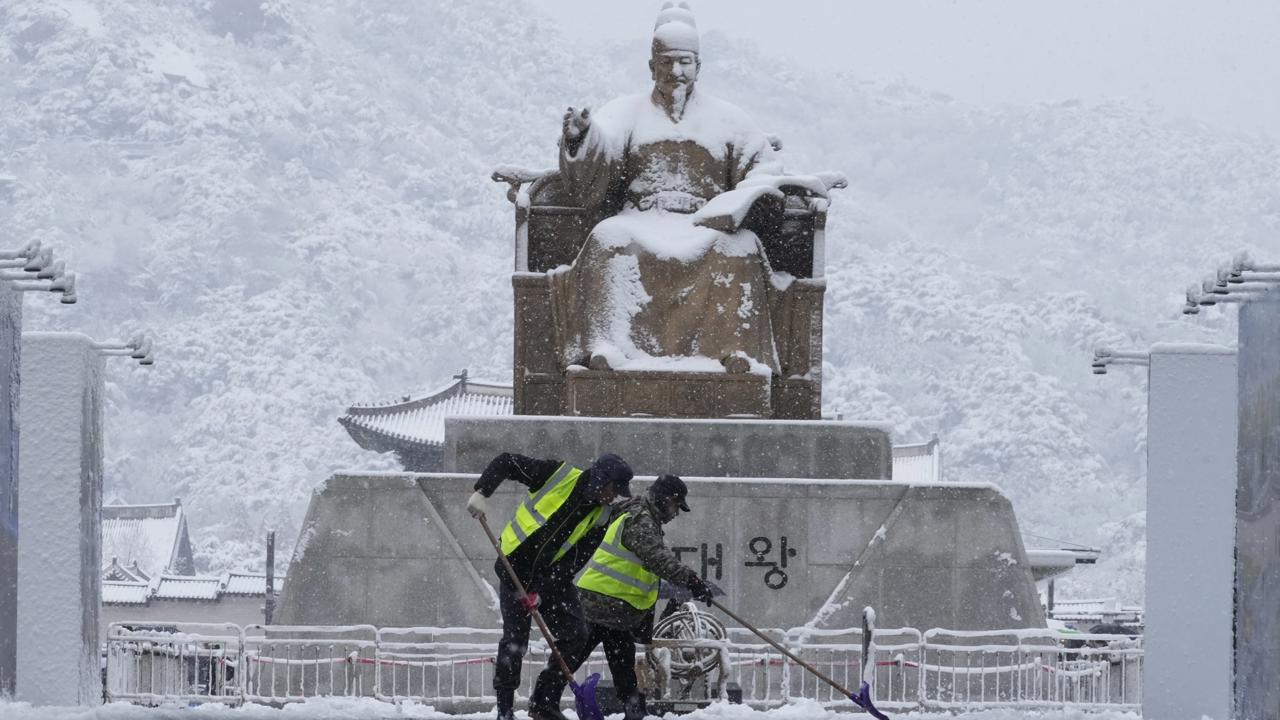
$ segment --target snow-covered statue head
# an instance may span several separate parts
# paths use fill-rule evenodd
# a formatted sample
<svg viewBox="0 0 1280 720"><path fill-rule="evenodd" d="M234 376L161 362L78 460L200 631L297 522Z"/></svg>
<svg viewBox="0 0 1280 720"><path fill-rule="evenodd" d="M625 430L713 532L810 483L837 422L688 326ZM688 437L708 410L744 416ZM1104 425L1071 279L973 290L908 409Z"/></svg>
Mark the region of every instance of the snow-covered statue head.
<svg viewBox="0 0 1280 720"><path fill-rule="evenodd" d="M654 85L649 92L616 98L595 112L570 107L564 116L560 144L560 180L573 200L586 209L594 226L573 263L548 272L553 316L565 366L588 365L595 370L663 370L774 374L779 370L770 298L790 281L774 273L752 220L761 201L781 212L784 186L800 185L823 197L831 185L813 177L786 177L769 137L738 108L695 89L702 66L697 24L687 2L666 2L655 23L649 63Z"/></svg>
<svg viewBox="0 0 1280 720"><path fill-rule="evenodd" d="M695 17L688 2L665 2L662 7L655 22L652 50L654 55L667 52L688 52L696 56L700 50L699 39Z"/></svg>
<svg viewBox="0 0 1280 720"><path fill-rule="evenodd" d="M676 3L666 2L655 23L652 51L649 67L655 84L655 94L670 106L669 114L681 115L688 96L692 91L701 67L699 37L694 16L687 2Z"/></svg>

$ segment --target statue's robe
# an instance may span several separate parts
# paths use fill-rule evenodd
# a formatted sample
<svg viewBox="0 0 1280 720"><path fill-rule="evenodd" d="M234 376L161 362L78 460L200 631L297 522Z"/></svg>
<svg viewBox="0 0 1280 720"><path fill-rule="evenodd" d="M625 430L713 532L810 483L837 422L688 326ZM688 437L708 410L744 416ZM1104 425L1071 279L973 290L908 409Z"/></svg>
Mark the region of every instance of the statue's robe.
<svg viewBox="0 0 1280 720"><path fill-rule="evenodd" d="M771 271L758 236L745 228L729 233L695 225L692 214L717 195L733 189L750 176L780 174L781 167L767 136L736 106L694 92L679 122L674 122L648 94L623 97L610 102L592 115L590 127L579 147L572 152L561 143L560 172L572 196L599 221L572 265L551 271L552 306L566 363L581 363L595 353L603 354L614 368L670 367L649 358L720 358L744 353L756 371L778 371L770 317Z"/></svg>

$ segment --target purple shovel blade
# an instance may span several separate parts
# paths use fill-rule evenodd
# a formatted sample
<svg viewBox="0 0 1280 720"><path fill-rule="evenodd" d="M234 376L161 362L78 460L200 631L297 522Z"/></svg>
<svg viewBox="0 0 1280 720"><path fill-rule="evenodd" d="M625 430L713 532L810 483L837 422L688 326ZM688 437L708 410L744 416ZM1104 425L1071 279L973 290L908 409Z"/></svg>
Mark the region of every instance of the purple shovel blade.
<svg viewBox="0 0 1280 720"><path fill-rule="evenodd" d="M862 708L878 720L891 720L875 707L871 699L869 683L862 681L859 693L849 695L849 698L857 705Z"/></svg>
<svg viewBox="0 0 1280 720"><path fill-rule="evenodd" d="M575 699L575 707L579 720L605 720L604 716L598 705L596 698L596 687L601 678L600 673L592 673L582 685L571 681L570 687Z"/></svg>

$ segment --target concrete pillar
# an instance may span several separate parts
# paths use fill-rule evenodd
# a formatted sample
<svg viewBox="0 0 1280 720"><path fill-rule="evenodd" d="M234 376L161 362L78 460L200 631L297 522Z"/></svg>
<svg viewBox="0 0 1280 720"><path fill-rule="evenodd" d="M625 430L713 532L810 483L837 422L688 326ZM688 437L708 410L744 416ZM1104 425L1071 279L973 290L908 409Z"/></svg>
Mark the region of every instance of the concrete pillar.
<svg viewBox="0 0 1280 720"><path fill-rule="evenodd" d="M1227 720L1231 706L1232 594L1235 528L1237 368L1235 352L1217 345L1154 345L1150 351L1149 379L1145 647L1142 716L1162 720L1199 720L1204 716Z"/></svg>
<svg viewBox="0 0 1280 720"><path fill-rule="evenodd" d="M0 697L12 696L15 687L17 608L18 523L18 449L19 445L18 422L22 302L22 294L14 291L7 284L0 282Z"/></svg>
<svg viewBox="0 0 1280 720"><path fill-rule="evenodd" d="M75 333L27 333L23 335L21 404L22 409L21 496L19 519L23 539L18 558L18 654L17 699L39 705L90 705L101 701L98 643L98 619L100 610L103 378L103 360L90 338Z"/></svg>
<svg viewBox="0 0 1280 720"><path fill-rule="evenodd" d="M1241 305L1239 320L1239 486L1236 509L1236 576L1235 719L1240 720L1277 720L1280 716L1280 604L1280 299L1274 289L1267 298Z"/></svg>

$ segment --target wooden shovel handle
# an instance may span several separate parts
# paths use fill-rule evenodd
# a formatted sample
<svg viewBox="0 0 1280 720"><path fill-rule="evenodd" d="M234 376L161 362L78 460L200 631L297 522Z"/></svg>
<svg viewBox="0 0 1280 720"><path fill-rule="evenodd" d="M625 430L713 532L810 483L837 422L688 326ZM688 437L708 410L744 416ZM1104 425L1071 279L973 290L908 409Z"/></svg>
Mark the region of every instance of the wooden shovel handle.
<svg viewBox="0 0 1280 720"><path fill-rule="evenodd" d="M486 517L482 515L476 516L478 520L517 591L517 597L523 600L528 595L523 584L506 556L502 551L500 544L487 523ZM535 607L530 609L530 613L542 634L555 660L568 681L573 684L573 673L557 649L553 637L545 623L538 609Z"/></svg>
<svg viewBox="0 0 1280 720"><path fill-rule="evenodd" d="M714 599L709 603L726 614L735 621L805 669L837 690L847 697L852 697L853 693L831 678L800 658L726 607Z"/></svg>

